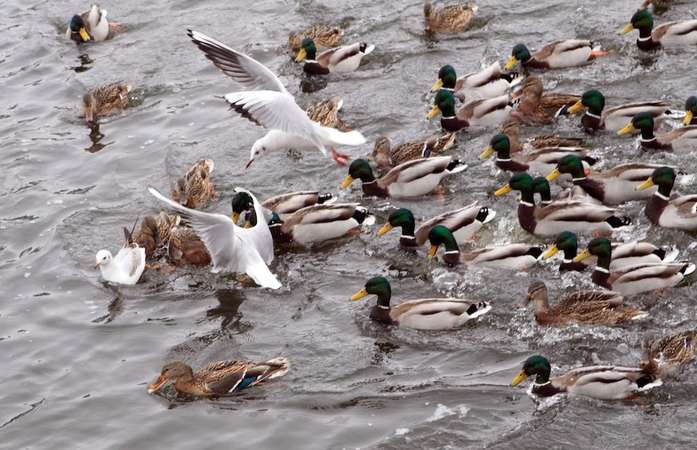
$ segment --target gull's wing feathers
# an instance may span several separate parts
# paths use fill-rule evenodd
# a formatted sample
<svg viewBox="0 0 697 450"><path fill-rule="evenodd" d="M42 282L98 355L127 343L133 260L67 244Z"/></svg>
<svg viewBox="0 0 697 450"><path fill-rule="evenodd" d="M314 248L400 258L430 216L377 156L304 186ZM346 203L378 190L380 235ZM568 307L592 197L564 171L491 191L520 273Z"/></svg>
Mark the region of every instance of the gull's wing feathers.
<svg viewBox="0 0 697 450"><path fill-rule="evenodd" d="M271 91L243 91L226 94L225 98L233 107L239 113L244 117L260 125L270 129L275 129L304 138L310 141L321 150L325 152L319 133L325 134L318 124L311 121L307 115L295 102L291 96Z"/></svg>
<svg viewBox="0 0 697 450"><path fill-rule="evenodd" d="M275 276L270 270L260 255L253 246L243 245L245 246L239 246L238 251L242 254L240 259L243 266L239 269L243 271L252 278L255 282L261 286L273 289L278 289L282 286Z"/></svg>
<svg viewBox="0 0 697 450"><path fill-rule="evenodd" d="M254 248L265 263L269 264L273 261L274 255L273 239L267 224L266 220L257 220L257 225L250 228L241 228L239 227L235 230L237 238L243 243L244 247ZM250 195L253 200L254 208L257 218L263 218L265 209L261 205L252 193L242 188L237 187L233 190L236 192L245 192Z"/></svg>
<svg viewBox="0 0 697 450"><path fill-rule="evenodd" d="M262 64L250 57L233 49L228 46L197 31L187 30L189 36L192 40L218 68L246 89L251 90L265 90L276 91L292 97L283 86L278 77Z"/></svg>
<svg viewBox="0 0 697 450"><path fill-rule="evenodd" d="M211 214L187 208L166 197L150 186L149 191L152 195L168 204L172 208L178 211L182 217L188 221L197 232L209 251L214 265L213 273L225 269L232 272L240 272L239 256L235 254L238 248L234 233L239 229L230 218L219 214Z"/></svg>

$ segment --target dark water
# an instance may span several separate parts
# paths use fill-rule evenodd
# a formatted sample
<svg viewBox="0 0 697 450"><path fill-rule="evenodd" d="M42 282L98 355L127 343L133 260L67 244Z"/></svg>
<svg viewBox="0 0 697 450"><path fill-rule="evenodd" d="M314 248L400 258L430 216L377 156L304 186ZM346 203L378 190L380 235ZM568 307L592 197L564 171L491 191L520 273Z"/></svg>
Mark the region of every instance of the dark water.
<svg viewBox="0 0 697 450"><path fill-rule="evenodd" d="M420 2L316 2L130 1L103 5L111 20L126 23L127 32L105 43L77 46L63 39L71 14L87 9L85 2L10 2L0 4L1 44L0 151L0 278L4 294L0 298L1 403L0 448L211 448L215 446L271 448L571 448L694 448L697 387L693 366L644 397L645 406L630 401L558 400L536 405L521 387L508 387L527 355L547 354L557 374L576 366L600 363L638 364L640 338L645 330L666 331L694 326L696 317L693 279L680 288L633 297L634 304L657 303L646 321L619 328L572 326L555 329L540 328L532 320L533 311L516 309L533 277L547 281L552 299L578 288L592 288L589 274L559 276L553 261L516 274L487 269L447 270L421 252L399 250L397 231L377 239L376 231L316 246L279 248L272 268L285 287L278 291L238 285L236 276L211 274L208 268L183 268L170 275L148 270L137 286L122 287L105 284L92 266L98 249L118 250L122 239L121 227L131 225L138 215L157 213L162 206L146 192L148 184L164 191L200 157L210 157L217 163L212 178L222 199L206 210L229 214L228 196L236 185L248 188L261 198L292 190L317 189L336 193L347 172L316 152L268 155L244 170L252 143L266 132L229 111L221 96L239 88L187 40L185 28L197 29L251 55L273 69L303 107L333 95L344 99L343 121L364 133L371 143L349 151L354 156L368 154L376 137L387 134L395 143L429 136L438 126L425 120L431 98L427 93L442 63L452 63L461 74L509 57L511 46L520 41L536 48L553 39L593 38L616 53L590 66L541 74L547 89L569 93L598 87L612 104L664 98L680 108L697 85L695 46L641 54L633 43L637 36L619 36L640 0L515 3L497 0L479 2L480 14L472 30L457 36L423 37ZM499 216L479 233L478 245L501 244L528 237L517 225L514 195L493 199L492 192L508 180L489 162L477 160L495 130L474 129L460 134L455 151L470 163L467 171L445 182L446 202L440 206L435 195L404 201L363 199L358 184L338 194L343 201L362 201L384 221L392 207L407 206L421 219L477 201L490 204ZM434 296L457 296L490 300L494 309L478 322L448 334L384 328L369 322L368 313L374 299L350 304L347 299L375 274L389 276L395 301ZM145 392L165 361L181 358L196 367L224 358L268 359L282 355L292 360L292 370L284 377L230 398L192 401L169 386L152 396ZM324 87L308 80L284 50L288 30L321 23L345 27L344 42L369 41L377 47L356 73L333 76ZM133 85L137 105L90 128L81 117L80 99L85 90L120 79ZM681 164L692 174L697 168L693 157L642 153L633 138L602 134L588 138L605 167L636 160ZM693 236L648 225L638 202L624 205L635 225L613 236L620 241L650 237L657 243L678 245L683 260L697 260ZM683 1L663 10L656 22L694 17L695 4ZM547 129L523 129L524 137L541 131L581 135L578 120L571 119ZM694 177L687 177L677 192L697 192Z"/></svg>

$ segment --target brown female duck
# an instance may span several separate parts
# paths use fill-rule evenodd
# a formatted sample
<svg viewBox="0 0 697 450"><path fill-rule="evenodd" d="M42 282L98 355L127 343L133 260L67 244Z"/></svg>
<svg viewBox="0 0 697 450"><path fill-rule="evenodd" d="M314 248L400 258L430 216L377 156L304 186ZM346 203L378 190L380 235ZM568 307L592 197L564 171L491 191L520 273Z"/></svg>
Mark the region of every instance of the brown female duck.
<svg viewBox="0 0 697 450"><path fill-rule="evenodd" d="M306 111L311 120L320 123L320 125L331 128L335 128L341 131L351 131L351 128L345 125L338 117L338 113L344 104L342 99L333 100L335 99L330 98L313 105L306 109Z"/></svg>
<svg viewBox="0 0 697 450"><path fill-rule="evenodd" d="M375 161L377 171L383 174L387 172L396 166L409 161L440 154L452 146L455 138L455 134L451 133L441 137L434 135L425 140L413 141L393 147L392 148L388 138L383 136L376 140L374 150L371 156Z"/></svg>
<svg viewBox="0 0 697 450"><path fill-rule="evenodd" d="M424 28L427 33L461 32L467 29L471 21L475 16L479 6L465 3L461 4L447 6L436 10L430 2L424 3Z"/></svg>
<svg viewBox="0 0 697 450"><path fill-rule="evenodd" d="M85 117L88 122L94 122L100 116L106 115L117 112L122 109L126 108L131 104L128 95L131 89L131 85L123 85L119 82L99 87L85 94L82 101Z"/></svg>
<svg viewBox="0 0 697 450"><path fill-rule="evenodd" d="M289 48L294 52L298 52L301 48L303 39L308 37L312 38L318 48L333 48L339 46L341 38L344 32L340 27L331 27L323 25L319 25L310 28L301 33L296 30L291 31L289 34Z"/></svg>
<svg viewBox="0 0 697 450"><path fill-rule="evenodd" d="M523 151L524 145L528 145L535 149L539 149L553 147L578 147L583 142L583 138L566 137L562 137L547 135L538 135L527 138L524 142L520 143L520 131L521 125L519 120L515 117L511 117L502 125L501 133L508 136L510 144L510 153L517 153Z"/></svg>
<svg viewBox="0 0 697 450"><path fill-rule="evenodd" d="M546 124L552 123L555 118L560 114L566 114L566 110L578 102L582 98L578 95L559 93L543 93L544 89L542 82L538 76L527 76L522 84L522 91L513 98L523 98L517 109L513 114L516 118L525 122L536 122Z"/></svg>
<svg viewBox="0 0 697 450"><path fill-rule="evenodd" d="M158 381L149 387L148 392L152 393L161 387L168 381L175 381L175 389L180 392L194 395L217 396L227 395L245 388L259 384L268 379L279 377L287 373L290 368L290 363L286 358L280 357L264 362L229 360L214 362L209 364L195 373L189 365L181 361L171 361L163 366Z"/></svg>
<svg viewBox="0 0 697 450"><path fill-rule="evenodd" d="M214 186L210 179L210 174L214 168L214 164L212 160L207 158L202 158L195 165L188 170L184 177L179 179L173 188L171 196L172 199L185 207L193 209L208 205L215 194Z"/></svg>
<svg viewBox="0 0 697 450"><path fill-rule="evenodd" d="M546 325L574 321L578 321L595 325L617 325L628 321L642 318L648 316L647 312L627 307L622 307L623 296L619 292L607 291L578 291L565 296L551 308L548 301L548 291L544 282L537 280L530 285L527 291L527 300L519 307L526 307L530 302L534 302L536 306L535 319L541 325Z"/></svg>

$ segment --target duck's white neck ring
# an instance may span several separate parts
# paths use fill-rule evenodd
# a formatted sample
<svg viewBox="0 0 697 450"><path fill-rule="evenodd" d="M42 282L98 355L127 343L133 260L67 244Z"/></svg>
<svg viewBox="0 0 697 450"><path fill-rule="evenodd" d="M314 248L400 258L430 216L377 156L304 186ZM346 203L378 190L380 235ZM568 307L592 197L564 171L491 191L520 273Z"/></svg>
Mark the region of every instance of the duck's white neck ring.
<svg viewBox="0 0 697 450"><path fill-rule="evenodd" d="M596 266L595 270L598 271L608 274L610 273L609 269L601 268L603 267Z"/></svg>
<svg viewBox="0 0 697 450"><path fill-rule="evenodd" d="M531 207L534 206L533 204L525 201L523 201L521 199L520 204L523 205Z"/></svg>
<svg viewBox="0 0 697 450"><path fill-rule="evenodd" d="M592 113L588 111L586 111L586 115L587 115L594 118L598 119L602 118L601 117Z"/></svg>
<svg viewBox="0 0 697 450"><path fill-rule="evenodd" d="M657 191L653 194L664 200L668 201L669 199L669 197L664 196L664 195Z"/></svg>

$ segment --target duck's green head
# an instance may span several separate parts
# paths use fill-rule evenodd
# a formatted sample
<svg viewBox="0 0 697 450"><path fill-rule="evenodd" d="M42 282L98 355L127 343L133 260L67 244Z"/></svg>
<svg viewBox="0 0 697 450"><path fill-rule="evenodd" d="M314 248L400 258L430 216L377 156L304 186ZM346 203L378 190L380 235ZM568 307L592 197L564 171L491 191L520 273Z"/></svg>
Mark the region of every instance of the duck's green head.
<svg viewBox="0 0 697 450"><path fill-rule="evenodd" d="M534 203L534 185L532 177L527 173L522 172L513 175L510 179L508 184L493 193L497 196L503 195L512 191L516 190L521 192L521 200L528 203Z"/></svg>
<svg viewBox="0 0 697 450"><path fill-rule="evenodd" d="M646 112L640 112L633 116L630 123L625 127L617 132L620 136L631 132L637 129L641 130L642 134L642 138L649 139L653 138L654 124L654 120L650 113Z"/></svg>
<svg viewBox="0 0 697 450"><path fill-rule="evenodd" d="M683 124L687 125L691 124L693 117L697 115L697 96L690 96L685 103L685 110L686 114Z"/></svg>
<svg viewBox="0 0 697 450"><path fill-rule="evenodd" d="M570 259L576 256L578 248L577 238L575 234L569 231L565 231L560 233L556 236L555 241L551 248L541 256L544 260L555 255L558 251L564 251L566 259Z"/></svg>
<svg viewBox="0 0 697 450"><path fill-rule="evenodd" d="M284 222L278 215L276 212L272 212L271 215L271 217L268 223L269 226L276 225L282 225Z"/></svg>
<svg viewBox="0 0 697 450"><path fill-rule="evenodd" d="M551 181L563 174L571 174L572 178L577 179L585 178L585 170L582 161L575 155L566 155L559 159L555 170L547 176L547 180Z"/></svg>
<svg viewBox="0 0 697 450"><path fill-rule="evenodd" d="M253 207L253 200L249 193L245 192L237 192L232 198L231 202L232 208L232 220L236 225L238 221L242 212L251 210Z"/></svg>
<svg viewBox="0 0 697 450"><path fill-rule="evenodd" d="M447 252L459 251L456 241L451 231L443 225L436 225L429 231L428 238L431 244L431 247L429 255L429 259L434 257L438 248L441 244L445 246L446 253Z"/></svg>
<svg viewBox="0 0 697 450"><path fill-rule="evenodd" d="M655 169L651 176L643 183L637 187L637 190L641 190L646 189L655 185L659 186L658 192L668 198L675 182L676 174L673 168L665 166Z"/></svg>
<svg viewBox="0 0 697 450"><path fill-rule="evenodd" d="M510 69L514 66L517 61L525 62L529 61L532 57L527 47L523 44L518 44L513 47L511 54L511 58L505 67L506 70Z"/></svg>
<svg viewBox="0 0 697 450"><path fill-rule="evenodd" d="M306 59L313 62L316 58L316 47L314 42L311 37L307 37L302 40L301 44L301 48L295 60L297 62L302 61Z"/></svg>
<svg viewBox="0 0 697 450"><path fill-rule="evenodd" d="M347 177L341 186L341 189L344 189L350 185L355 179L359 179L365 183L370 182L375 180L374 173L373 175L372 169L367 161L363 159L355 159L349 167L349 173Z"/></svg>
<svg viewBox="0 0 697 450"><path fill-rule="evenodd" d="M378 231L377 235L382 236L393 228L398 227L407 228L411 230L412 236L415 223L414 215L407 209L402 208L392 212L389 217L387 223Z"/></svg>
<svg viewBox="0 0 697 450"><path fill-rule="evenodd" d="M551 367L549 361L545 358L539 355L529 357L524 363L522 370L516 378L511 382L511 386L515 386L519 384L528 377L532 375L536 375L535 384L543 384L548 382L551 371Z"/></svg>
<svg viewBox="0 0 697 450"><path fill-rule="evenodd" d="M547 203L551 202L551 194L550 187L549 183L545 177L539 177L533 178L533 189L534 193L540 194L542 202L547 202Z"/></svg>
<svg viewBox="0 0 697 450"><path fill-rule="evenodd" d="M439 71L438 75L438 79L432 88L430 92L435 92L441 89L454 90L457 80L455 69L450 65L444 65Z"/></svg>
<svg viewBox="0 0 697 450"><path fill-rule="evenodd" d="M373 277L367 281L364 287L357 293L350 297L350 301L355 301L360 299L369 295L378 295L377 305L385 307L389 307L389 303L391 296L391 288L389 282L383 277Z"/></svg>
<svg viewBox="0 0 697 450"><path fill-rule="evenodd" d="M640 37L645 37L650 36L653 28L653 18L651 14L646 10L638 10L632 17L629 25L626 26L621 32L621 34L625 34L630 32L635 29L638 29L640 32Z"/></svg>
<svg viewBox="0 0 697 450"><path fill-rule="evenodd" d="M591 240L584 251L580 254L573 258L573 262L579 262L591 256L598 256L598 267L608 268L612 253L612 249L610 241L604 237L598 237ZM607 264L603 263L607 260Z"/></svg>
<svg viewBox="0 0 697 450"><path fill-rule="evenodd" d="M501 133L493 136L487 149L480 155L480 159L486 158L495 152L497 153L497 157L501 159L506 159L510 158L510 141L507 135Z"/></svg>
<svg viewBox="0 0 697 450"><path fill-rule="evenodd" d="M91 39L88 33L87 33L85 24L83 18L79 15L74 15L72 18L69 26L72 33L78 33L83 41L88 41Z"/></svg>
<svg viewBox="0 0 697 450"><path fill-rule="evenodd" d="M582 94L581 100L580 100L571 107L569 108L569 112L573 113L579 111L584 107L588 108L590 113L597 116L600 116L605 105L605 99L602 93L596 90L588 90Z"/></svg>
<svg viewBox="0 0 697 450"><path fill-rule="evenodd" d="M441 89L439 90L434 99L434 105L428 115L428 119L432 119L434 117L440 112L442 113L443 117L455 117L455 100L452 93L450 91Z"/></svg>

